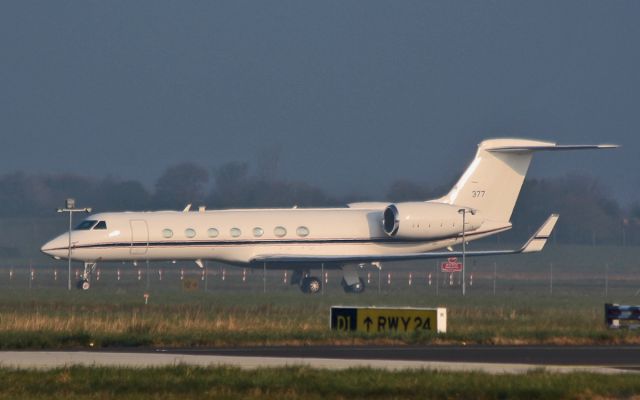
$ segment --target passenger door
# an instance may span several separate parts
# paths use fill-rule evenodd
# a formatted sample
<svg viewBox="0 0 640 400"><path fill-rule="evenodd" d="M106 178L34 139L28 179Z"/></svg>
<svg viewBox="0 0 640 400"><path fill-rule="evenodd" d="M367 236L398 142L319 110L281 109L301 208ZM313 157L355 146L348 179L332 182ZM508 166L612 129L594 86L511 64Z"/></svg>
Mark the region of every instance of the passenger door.
<svg viewBox="0 0 640 400"><path fill-rule="evenodd" d="M130 220L131 234L131 243L130 254L146 254L148 249L149 239L149 235L148 228L146 220Z"/></svg>

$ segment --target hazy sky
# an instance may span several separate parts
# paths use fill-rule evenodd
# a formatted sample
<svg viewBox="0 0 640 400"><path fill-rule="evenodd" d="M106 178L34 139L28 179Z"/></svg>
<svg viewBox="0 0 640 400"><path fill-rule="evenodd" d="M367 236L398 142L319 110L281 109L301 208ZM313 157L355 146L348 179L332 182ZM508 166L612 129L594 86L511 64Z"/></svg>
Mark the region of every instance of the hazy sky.
<svg viewBox="0 0 640 400"><path fill-rule="evenodd" d="M315 184L334 194L386 191L390 182L398 177L437 184L450 180L468 164L478 142L487 137L510 136L546 139L566 143L614 142L625 146L617 151L544 154L533 160L532 176L555 176L573 172L593 174L609 185L623 201L640 197L640 1L312 1L18 1L0 2L0 171L65 172L139 179L150 186L168 165L189 160L211 167L235 160L255 161L263 153L280 155L279 176Z"/></svg>

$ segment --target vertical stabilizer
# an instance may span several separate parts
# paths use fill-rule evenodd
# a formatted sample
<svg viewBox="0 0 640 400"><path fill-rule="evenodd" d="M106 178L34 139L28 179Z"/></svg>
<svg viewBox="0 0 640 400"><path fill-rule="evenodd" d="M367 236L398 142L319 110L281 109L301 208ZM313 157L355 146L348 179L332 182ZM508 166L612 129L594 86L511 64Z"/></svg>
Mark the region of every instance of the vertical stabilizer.
<svg viewBox="0 0 640 400"><path fill-rule="evenodd" d="M556 145L555 143L522 139L506 139L485 140L479 144L475 158L459 180L447 195L437 201L474 209L486 220L501 222L509 222L511 216L518 197L534 151L551 150L572 150L610 148L618 147L614 145Z"/></svg>

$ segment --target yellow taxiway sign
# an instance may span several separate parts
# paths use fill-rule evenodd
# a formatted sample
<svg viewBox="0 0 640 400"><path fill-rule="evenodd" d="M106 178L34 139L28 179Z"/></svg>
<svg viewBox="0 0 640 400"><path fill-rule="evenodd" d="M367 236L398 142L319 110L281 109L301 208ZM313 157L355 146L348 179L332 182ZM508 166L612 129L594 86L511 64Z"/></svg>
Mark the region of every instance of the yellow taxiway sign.
<svg viewBox="0 0 640 400"><path fill-rule="evenodd" d="M355 331L371 333L405 333L417 331L430 331L441 333L446 333L446 308L408 308L386 307L356 307L332 306L330 320L331 329L346 331Z"/></svg>

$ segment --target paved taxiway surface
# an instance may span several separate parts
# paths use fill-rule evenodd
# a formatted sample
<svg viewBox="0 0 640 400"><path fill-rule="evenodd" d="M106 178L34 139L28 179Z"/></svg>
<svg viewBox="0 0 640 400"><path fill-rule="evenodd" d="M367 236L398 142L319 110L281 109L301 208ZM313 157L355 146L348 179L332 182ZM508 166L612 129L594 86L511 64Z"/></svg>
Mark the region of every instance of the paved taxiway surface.
<svg viewBox="0 0 640 400"><path fill-rule="evenodd" d="M452 346L411 347L372 347L310 346L306 347L266 347L223 349L159 349L132 351L12 351L0 352L0 366L23 368L53 368L74 365L142 367L180 365L214 366L225 365L248 369L262 367L278 367L299 365L321 368L341 369L356 367L367 367L391 370L424 368L452 371L482 371L490 373L521 373L542 368L556 372L584 371L609 374L634 372L640 370L640 346L576 347L555 347L529 346L517 347L483 346L456 347Z"/></svg>
<svg viewBox="0 0 640 400"><path fill-rule="evenodd" d="M317 358L345 359L429 361L496 363L519 363L543 365L577 365L622 366L633 368L640 368L640 346L303 346L295 347L278 346L272 347L223 348L207 349L155 349L159 351L177 354L238 356Z"/></svg>

